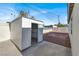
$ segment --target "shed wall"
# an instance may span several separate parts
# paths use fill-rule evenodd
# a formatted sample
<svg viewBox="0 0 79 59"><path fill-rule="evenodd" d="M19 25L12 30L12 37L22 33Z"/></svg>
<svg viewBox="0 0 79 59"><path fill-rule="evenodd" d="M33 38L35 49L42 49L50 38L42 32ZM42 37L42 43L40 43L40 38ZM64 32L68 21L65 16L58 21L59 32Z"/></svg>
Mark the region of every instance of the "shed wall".
<svg viewBox="0 0 79 59"><path fill-rule="evenodd" d="M31 46L31 24L30 20L26 18L22 18L22 49L23 49L27 48Z"/></svg>
<svg viewBox="0 0 79 59"><path fill-rule="evenodd" d="M22 40L22 20L23 19L19 18L17 19L11 23L11 39L14 44L21 50L22 50L22 42L21 44Z"/></svg>
<svg viewBox="0 0 79 59"><path fill-rule="evenodd" d="M38 42L44 41L43 40L43 25L39 24L38 25Z"/></svg>

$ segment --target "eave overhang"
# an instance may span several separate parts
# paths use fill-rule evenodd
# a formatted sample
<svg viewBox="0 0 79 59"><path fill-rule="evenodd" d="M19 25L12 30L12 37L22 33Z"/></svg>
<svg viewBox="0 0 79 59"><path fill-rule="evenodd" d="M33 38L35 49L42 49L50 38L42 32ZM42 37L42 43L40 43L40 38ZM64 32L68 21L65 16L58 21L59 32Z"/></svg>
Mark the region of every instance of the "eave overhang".
<svg viewBox="0 0 79 59"><path fill-rule="evenodd" d="M75 3L69 3L68 6L68 23L69 23L71 16L73 10L74 4Z"/></svg>

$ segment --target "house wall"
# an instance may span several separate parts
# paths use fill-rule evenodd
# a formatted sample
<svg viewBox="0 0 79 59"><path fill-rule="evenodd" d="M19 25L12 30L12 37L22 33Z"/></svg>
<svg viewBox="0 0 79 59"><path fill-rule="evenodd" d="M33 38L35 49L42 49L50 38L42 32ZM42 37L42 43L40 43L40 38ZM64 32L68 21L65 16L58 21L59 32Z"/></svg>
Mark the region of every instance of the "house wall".
<svg viewBox="0 0 79 59"><path fill-rule="evenodd" d="M22 18L22 50L31 46L31 23L30 19L24 18Z"/></svg>
<svg viewBox="0 0 79 59"><path fill-rule="evenodd" d="M10 34L9 25L8 23L0 23L0 42L7 40L11 39L10 38Z"/></svg>
<svg viewBox="0 0 79 59"><path fill-rule="evenodd" d="M71 43L72 51L72 55L77 56L79 56L79 4L75 4L73 10L71 17L72 21L73 22L70 21L69 25L70 31L69 29L70 35L69 33ZM71 26L71 22L72 24L72 29ZM72 30L72 35L71 32L71 28Z"/></svg>
<svg viewBox="0 0 79 59"><path fill-rule="evenodd" d="M11 22L10 27L11 25L11 39L14 44L21 50L22 50L22 42L21 44L22 40L22 18L19 18Z"/></svg>

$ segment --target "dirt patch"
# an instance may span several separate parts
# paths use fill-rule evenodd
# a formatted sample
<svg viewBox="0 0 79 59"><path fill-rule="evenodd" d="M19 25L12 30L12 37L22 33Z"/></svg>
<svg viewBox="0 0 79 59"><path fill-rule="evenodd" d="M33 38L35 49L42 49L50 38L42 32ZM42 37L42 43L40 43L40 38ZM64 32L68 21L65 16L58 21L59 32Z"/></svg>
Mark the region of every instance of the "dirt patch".
<svg viewBox="0 0 79 59"><path fill-rule="evenodd" d="M54 32L50 32L45 34L44 35L44 40L54 43L67 47L71 48L70 40L69 37L68 33L64 33Z"/></svg>

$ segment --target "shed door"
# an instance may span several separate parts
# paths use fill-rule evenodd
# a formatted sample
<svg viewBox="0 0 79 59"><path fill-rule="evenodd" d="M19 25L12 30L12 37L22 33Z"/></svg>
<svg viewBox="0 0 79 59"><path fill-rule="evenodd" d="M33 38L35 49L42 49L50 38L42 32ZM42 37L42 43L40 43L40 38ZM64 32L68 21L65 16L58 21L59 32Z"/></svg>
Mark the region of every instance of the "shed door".
<svg viewBox="0 0 79 59"><path fill-rule="evenodd" d="M31 34L32 38L31 43L33 44L37 43L38 37L38 24L32 23L32 36Z"/></svg>

